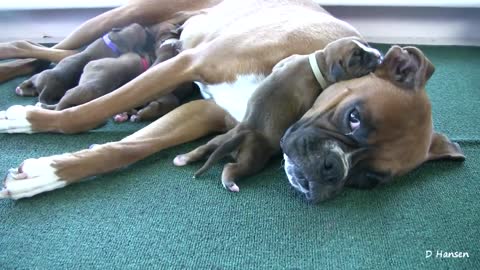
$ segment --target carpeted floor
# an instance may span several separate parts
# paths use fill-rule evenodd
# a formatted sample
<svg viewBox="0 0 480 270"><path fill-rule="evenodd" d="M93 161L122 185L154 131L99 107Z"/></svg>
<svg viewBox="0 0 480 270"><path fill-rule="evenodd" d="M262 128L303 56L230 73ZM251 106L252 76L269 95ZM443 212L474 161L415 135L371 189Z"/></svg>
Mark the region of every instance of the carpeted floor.
<svg viewBox="0 0 480 270"><path fill-rule="evenodd" d="M460 143L467 157L465 162L438 161L427 164L389 185L370 191L348 190L335 199L319 205L309 205L289 188L278 158L260 175L240 183L241 192L237 194L226 192L220 184L220 165L194 181L191 176L198 167L175 168L171 163L176 154L192 148L196 143L164 151L126 169L85 182L29 199L0 201L0 269L133 269L186 269L454 269L480 269L480 116L480 48L460 47L421 47L436 66L436 71L427 88L432 101L435 128ZM141 124L109 124L92 132L70 136L56 134L0 135L1 152L0 169L4 172L26 159L81 149L93 144L117 140L140 128ZM12 91L23 79L19 78L0 86L0 109L15 104L33 104L33 99L16 97ZM437 251L468 252L469 258L434 258ZM433 250L433 258L426 258L426 250Z"/></svg>

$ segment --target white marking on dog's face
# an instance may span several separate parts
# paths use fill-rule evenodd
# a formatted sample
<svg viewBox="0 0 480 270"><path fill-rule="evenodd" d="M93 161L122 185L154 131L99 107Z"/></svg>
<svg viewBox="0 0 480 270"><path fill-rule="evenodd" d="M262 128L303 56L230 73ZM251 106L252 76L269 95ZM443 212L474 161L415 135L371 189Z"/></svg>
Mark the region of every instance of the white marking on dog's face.
<svg viewBox="0 0 480 270"><path fill-rule="evenodd" d="M27 106L15 105L10 107L5 111L0 111L0 133L33 133L30 122L26 118L26 114L29 109L34 106Z"/></svg>
<svg viewBox="0 0 480 270"><path fill-rule="evenodd" d="M212 99L221 107L229 113L238 121L242 121L246 113L248 101L255 91L265 78L265 76L252 74L250 75L239 75L234 82L211 85L207 85L200 82L195 82L199 87L203 97L206 99Z"/></svg>
<svg viewBox="0 0 480 270"><path fill-rule="evenodd" d="M284 169L288 179L291 185L297 190L305 194L308 193L308 190L307 190L298 183L293 176L291 170L295 169L293 168L295 167L286 154L283 154L284 160Z"/></svg>
<svg viewBox="0 0 480 270"><path fill-rule="evenodd" d="M381 53L377 49L369 47L359 41L355 40L352 41L363 50L367 52L371 53L378 57L381 57Z"/></svg>
<svg viewBox="0 0 480 270"><path fill-rule="evenodd" d="M178 42L180 40L173 38L168 39L166 40L161 43L160 48L167 45L172 44L174 44Z"/></svg>
<svg viewBox="0 0 480 270"><path fill-rule="evenodd" d="M336 143L335 143L332 141L327 141L325 147L326 147L332 152L336 153L340 158L342 161L342 162L344 169L344 175L342 179L342 182L347 177L350 169L350 159L351 155L347 153L345 153L341 147Z"/></svg>
<svg viewBox="0 0 480 270"><path fill-rule="evenodd" d="M338 192L342 188L350 170L351 160L353 153L345 153L339 145L333 141L326 141L323 147L323 151L327 151L333 153L338 156L341 160L344 172L343 177L334 183L324 182L320 179L306 179L302 171L301 165L297 167L284 152L283 154L284 160L284 169L290 184L294 188L298 191L306 195L308 199L312 199L321 201L329 198Z"/></svg>
<svg viewBox="0 0 480 270"><path fill-rule="evenodd" d="M3 188L0 192L0 198L6 198L17 199L31 197L38 194L60 188L64 187L67 183L61 180L56 174L56 169L52 167L53 159L60 157L58 156L53 156L49 157L45 157L37 159L29 159L25 160L22 166L22 172L19 172L19 168L15 168L10 169L8 174L4 181Z"/></svg>

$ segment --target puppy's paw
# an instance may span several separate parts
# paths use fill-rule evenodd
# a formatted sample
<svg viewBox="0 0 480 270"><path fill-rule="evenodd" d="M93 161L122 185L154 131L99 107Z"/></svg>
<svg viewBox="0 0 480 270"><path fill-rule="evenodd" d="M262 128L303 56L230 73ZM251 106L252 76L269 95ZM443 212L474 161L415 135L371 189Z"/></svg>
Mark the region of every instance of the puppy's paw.
<svg viewBox="0 0 480 270"><path fill-rule="evenodd" d="M123 112L123 113L118 114L113 117L114 122L120 123L128 121L129 117L129 116L127 112Z"/></svg>
<svg viewBox="0 0 480 270"><path fill-rule="evenodd" d="M31 123L28 121L26 117L28 110L35 107L31 106L14 105L10 107L5 111L0 111L0 133L32 133Z"/></svg>
<svg viewBox="0 0 480 270"><path fill-rule="evenodd" d="M134 114L130 116L130 122L139 122L141 121L141 117L137 114Z"/></svg>
<svg viewBox="0 0 480 270"><path fill-rule="evenodd" d="M239 192L240 190L238 186L239 185L237 185L232 181L222 179L222 184L224 187L226 189L231 192Z"/></svg>
<svg viewBox="0 0 480 270"><path fill-rule="evenodd" d="M45 158L33 159L27 159L17 168L10 169L4 181L3 187L0 191L0 199L17 199L31 197L38 194L60 188L66 186L66 182L61 180L56 174L56 169L52 167L54 157L43 157Z"/></svg>
<svg viewBox="0 0 480 270"><path fill-rule="evenodd" d="M25 81L18 86L16 87L15 92L18 96L37 96L38 94L36 86L33 83L32 79L30 79Z"/></svg>

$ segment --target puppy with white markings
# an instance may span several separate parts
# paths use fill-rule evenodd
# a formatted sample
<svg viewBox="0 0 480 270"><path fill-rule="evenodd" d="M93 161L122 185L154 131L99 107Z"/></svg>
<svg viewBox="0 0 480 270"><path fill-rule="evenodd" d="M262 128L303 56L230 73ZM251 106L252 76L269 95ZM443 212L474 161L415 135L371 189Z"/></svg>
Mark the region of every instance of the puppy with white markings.
<svg viewBox="0 0 480 270"><path fill-rule="evenodd" d="M206 144L186 154L177 156L173 163L179 167L209 156L207 162L195 173L196 177L204 172L220 159L231 154L235 159L235 163L228 163L224 168L222 175L222 182L225 188L231 191L240 191L235 182L241 178L255 173L262 169L272 156L280 152L280 140L287 128L309 109L322 90L335 82L363 76L375 70L382 58L380 52L370 47L358 38L348 37L329 43L326 48L309 55L295 55L282 60L274 67L271 75L262 83L249 100L246 115L242 122L225 134L219 135Z"/></svg>

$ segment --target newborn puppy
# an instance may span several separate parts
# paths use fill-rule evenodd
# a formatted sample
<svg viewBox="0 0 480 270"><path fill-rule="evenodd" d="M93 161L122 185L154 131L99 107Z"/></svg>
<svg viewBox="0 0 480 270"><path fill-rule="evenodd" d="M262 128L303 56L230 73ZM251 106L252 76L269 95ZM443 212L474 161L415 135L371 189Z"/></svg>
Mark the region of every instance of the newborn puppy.
<svg viewBox="0 0 480 270"><path fill-rule="evenodd" d="M175 165L182 166L209 156L208 161L195 173L196 177L204 172L220 159L228 155L232 155L236 162L226 164L222 174L222 183L227 190L234 191L240 191L235 182L239 178L253 174L261 170L272 156L280 152L280 140L285 131L309 109L321 91L335 82L363 76L373 71L381 61L381 53L369 47L362 41L356 38L343 38L328 44L325 48L310 55L294 55L281 61L274 67L272 72L257 89L249 100L246 114L242 122L225 134L220 135L214 138L206 144L186 154L177 156L174 161Z"/></svg>
<svg viewBox="0 0 480 270"><path fill-rule="evenodd" d="M179 38L180 34L179 25L168 22L163 22L149 27L148 30L153 37L155 41L154 47L155 57L156 58L152 66L154 66L175 56L179 53Z"/></svg>
<svg viewBox="0 0 480 270"><path fill-rule="evenodd" d="M129 119L133 122L137 122L147 120L154 120L168 113L180 105L182 100L193 93L194 87L192 83L185 83L180 86L171 93L161 96L139 108L133 110L129 112L125 112L114 116L114 122L123 122ZM156 65L175 56L179 53L179 34L179 25L168 22L163 22L147 28L155 40L154 50L155 52L155 60L152 66Z"/></svg>
<svg viewBox="0 0 480 270"><path fill-rule="evenodd" d="M56 105L43 105L44 108L60 110L86 103L92 100L109 93L131 80L149 68L150 62L148 57L144 57L136 53L131 52L122 55L117 58L105 58L92 61L86 65L80 78L78 86L68 90Z"/></svg>
<svg viewBox="0 0 480 270"><path fill-rule="evenodd" d="M39 95L39 102L43 104L56 104L65 93L69 89L77 85L85 65L91 61L98 59L110 57L117 57L124 53L131 51L138 50L145 46L147 38L147 33L141 25L137 24L133 24L120 30L114 29L106 35L95 41L87 47L83 51L68 57L59 62L53 69L46 70L32 77L21 84L16 89L16 94L23 96L34 96Z"/></svg>

